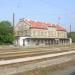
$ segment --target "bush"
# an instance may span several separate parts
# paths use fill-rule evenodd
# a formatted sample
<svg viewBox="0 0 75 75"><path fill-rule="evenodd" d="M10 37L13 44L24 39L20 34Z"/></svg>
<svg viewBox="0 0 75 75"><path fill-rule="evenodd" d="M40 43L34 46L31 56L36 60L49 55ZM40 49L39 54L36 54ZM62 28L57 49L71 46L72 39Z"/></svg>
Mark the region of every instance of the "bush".
<svg viewBox="0 0 75 75"><path fill-rule="evenodd" d="M0 44L12 44L15 39L13 27L10 22L6 21L1 21L0 24Z"/></svg>

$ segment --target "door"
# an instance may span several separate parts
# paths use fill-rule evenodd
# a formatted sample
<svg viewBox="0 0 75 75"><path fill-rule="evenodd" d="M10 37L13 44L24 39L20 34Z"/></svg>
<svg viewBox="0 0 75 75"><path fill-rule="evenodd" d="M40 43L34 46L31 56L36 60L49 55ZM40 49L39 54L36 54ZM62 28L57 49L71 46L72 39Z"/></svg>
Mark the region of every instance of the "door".
<svg viewBox="0 0 75 75"><path fill-rule="evenodd" d="M25 39L23 39L23 46L25 46Z"/></svg>

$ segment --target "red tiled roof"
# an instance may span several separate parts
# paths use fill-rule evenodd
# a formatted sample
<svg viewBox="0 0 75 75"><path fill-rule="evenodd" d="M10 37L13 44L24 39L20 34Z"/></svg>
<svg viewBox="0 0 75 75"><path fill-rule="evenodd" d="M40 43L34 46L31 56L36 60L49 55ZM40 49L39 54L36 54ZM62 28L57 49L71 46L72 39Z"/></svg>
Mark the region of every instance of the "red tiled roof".
<svg viewBox="0 0 75 75"><path fill-rule="evenodd" d="M45 24L41 22L30 21L26 21L31 25L32 28L42 28L42 29L47 27L46 24Z"/></svg>
<svg viewBox="0 0 75 75"><path fill-rule="evenodd" d="M32 28L40 28L44 29L48 27L55 27L57 31L64 31L65 29L61 26L53 24L42 22L37 22L30 20L26 20L27 23L31 25Z"/></svg>
<svg viewBox="0 0 75 75"><path fill-rule="evenodd" d="M61 31L65 30L64 27L57 25L56 24L56 29L57 31Z"/></svg>
<svg viewBox="0 0 75 75"><path fill-rule="evenodd" d="M48 23L47 25L48 27L52 27L53 25Z"/></svg>

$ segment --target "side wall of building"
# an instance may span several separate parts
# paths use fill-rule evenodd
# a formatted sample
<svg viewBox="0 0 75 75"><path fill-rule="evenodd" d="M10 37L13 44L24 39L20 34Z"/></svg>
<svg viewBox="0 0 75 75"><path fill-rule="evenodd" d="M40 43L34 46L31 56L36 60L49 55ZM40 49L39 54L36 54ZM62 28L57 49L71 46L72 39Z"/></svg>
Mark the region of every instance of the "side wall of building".
<svg viewBox="0 0 75 75"><path fill-rule="evenodd" d="M65 31L52 31L44 29L31 29L31 37L34 38L67 38L67 32Z"/></svg>

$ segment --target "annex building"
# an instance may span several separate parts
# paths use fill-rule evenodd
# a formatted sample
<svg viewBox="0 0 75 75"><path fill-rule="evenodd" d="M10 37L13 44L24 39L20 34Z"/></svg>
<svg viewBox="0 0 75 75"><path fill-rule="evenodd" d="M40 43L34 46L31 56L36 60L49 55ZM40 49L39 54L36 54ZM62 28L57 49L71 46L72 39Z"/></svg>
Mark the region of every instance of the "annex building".
<svg viewBox="0 0 75 75"><path fill-rule="evenodd" d="M65 28L56 24L54 24L43 22L36 21L24 19L21 19L18 23L15 28L16 42L17 45L22 46L30 46L39 45L43 45L58 44L70 44L71 43L71 39L67 38L67 32Z"/></svg>

